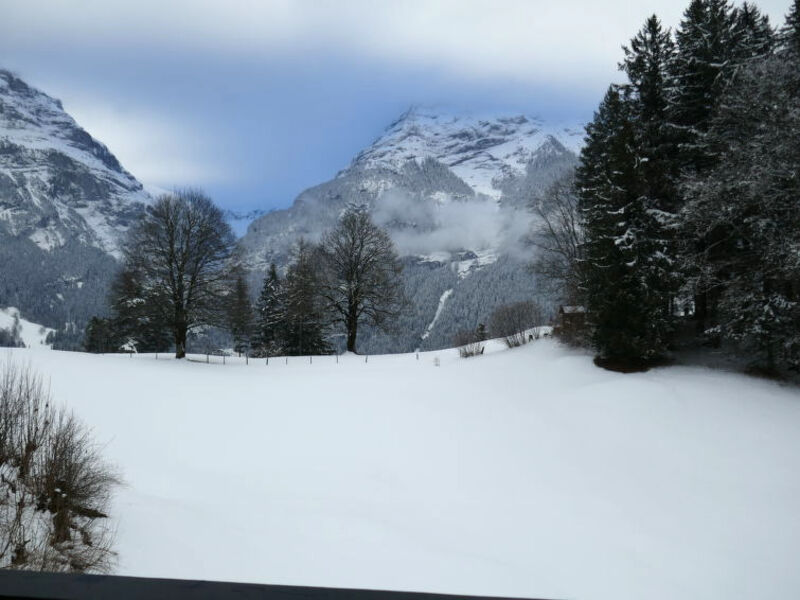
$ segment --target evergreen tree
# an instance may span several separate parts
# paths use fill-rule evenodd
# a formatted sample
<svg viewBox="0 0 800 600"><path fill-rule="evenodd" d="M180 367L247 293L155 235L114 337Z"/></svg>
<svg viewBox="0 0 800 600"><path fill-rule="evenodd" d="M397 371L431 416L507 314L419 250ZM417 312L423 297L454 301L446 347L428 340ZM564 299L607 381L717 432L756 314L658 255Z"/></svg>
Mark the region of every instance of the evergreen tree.
<svg viewBox="0 0 800 600"><path fill-rule="evenodd" d="M761 13L759 9L752 3L744 2L741 7L737 8L734 13L733 46L733 59L739 64L753 58L764 57L772 53L775 46L776 40L775 33L769 22L768 16Z"/></svg>
<svg viewBox="0 0 800 600"><path fill-rule="evenodd" d="M785 24L781 29L779 34L781 48L797 55L800 55L800 0L793 0L789 13L787 14Z"/></svg>
<svg viewBox="0 0 800 600"><path fill-rule="evenodd" d="M663 29L657 17L653 14L645 23L641 31L632 39L629 47L622 47L626 57L619 67L628 75L629 83L625 89L634 126L634 144L637 164L636 175L639 179L635 188L641 190L637 212L640 216L638 246L638 268L654 302L651 318L654 325L661 329L660 338L666 339L672 326L672 301L679 286L676 262L677 251L675 237L678 220L678 201L675 183L677 178L677 144L667 119L669 67L674 58L675 48L669 31Z"/></svg>
<svg viewBox="0 0 800 600"><path fill-rule="evenodd" d="M700 170L707 164L708 158L702 139L707 129L719 99L733 70L734 33L736 16L728 0L692 0L676 33L677 49L671 65L671 76L670 121L680 140L681 166L686 169Z"/></svg>
<svg viewBox="0 0 800 600"><path fill-rule="evenodd" d="M296 251L294 259L288 270L286 278L286 302L284 348L287 355L298 356L329 354L333 351L326 338L326 321L319 292L318 250L301 239Z"/></svg>
<svg viewBox="0 0 800 600"><path fill-rule="evenodd" d="M84 348L86 352L95 353L108 353L120 351L121 342L116 331L112 320L95 316L91 318L86 328L84 336Z"/></svg>
<svg viewBox="0 0 800 600"><path fill-rule="evenodd" d="M651 317L662 299L648 287L647 245L643 235L647 218L642 202L643 181L636 152L636 140L633 104L624 89L613 87L608 91L591 124L587 126L587 136L576 177L585 232L585 266L583 270L589 320L592 326L592 339L602 364L623 368L636 368L660 356L664 350L663 323Z"/></svg>
<svg viewBox="0 0 800 600"><path fill-rule="evenodd" d="M275 264L272 263L263 284L256 307L257 331L256 345L261 356L275 356L281 354L284 345L286 306L285 291L283 283L279 277Z"/></svg>
<svg viewBox="0 0 800 600"><path fill-rule="evenodd" d="M716 162L715 150L707 137L708 130L719 106L720 99L737 70L753 58L771 50L773 34L768 22L754 6L747 4L735 10L727 0L692 0L676 33L677 49L671 68L669 121L678 141L676 167L680 169L683 177L702 177ZM692 258L703 253L706 240L695 238L684 228L679 236L683 241L680 260L683 278L692 284L685 289L685 294L694 296L695 317L699 331L706 331L716 318L719 291L703 279L703 273ZM681 207L685 204L685 192L679 188L677 205Z"/></svg>
<svg viewBox="0 0 800 600"><path fill-rule="evenodd" d="M251 340L250 341L253 324L252 306L250 300L248 287L243 273L237 272L230 303L229 314L229 328L233 337L234 345L234 351L240 355L249 352Z"/></svg>
<svg viewBox="0 0 800 600"><path fill-rule="evenodd" d="M169 324L156 313L141 309L145 301L145 285L135 270L129 269L122 269L113 280L110 295L111 309L113 313L112 324L114 334L120 341L120 346L139 352L165 352L169 350L172 344Z"/></svg>
<svg viewBox="0 0 800 600"><path fill-rule="evenodd" d="M718 330L723 337L734 341L763 367L771 370L782 367L800 368L800 260L796 249L800 247L800 181L797 176L800 137L790 133L800 131L800 57L779 55L753 62L741 70L726 92L707 137L717 159L710 172L689 179L686 186L689 199L685 213L687 234L700 241L698 252L692 258L705 288L713 290L719 299Z"/></svg>

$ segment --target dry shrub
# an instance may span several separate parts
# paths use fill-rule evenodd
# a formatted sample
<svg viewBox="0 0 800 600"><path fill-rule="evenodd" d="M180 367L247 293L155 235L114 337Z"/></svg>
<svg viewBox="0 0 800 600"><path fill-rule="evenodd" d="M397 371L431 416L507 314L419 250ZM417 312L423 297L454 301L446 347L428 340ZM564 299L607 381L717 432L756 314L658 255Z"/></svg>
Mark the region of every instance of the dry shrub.
<svg viewBox="0 0 800 600"><path fill-rule="evenodd" d="M0 568L71 572L108 572L116 560L112 549L113 533L106 514L111 494L120 481L114 470L103 459L88 430L71 414L60 408L55 408L40 378L28 368L19 368L9 361L0 365Z"/></svg>
<svg viewBox="0 0 800 600"><path fill-rule="evenodd" d="M471 357L483 354L485 344L477 332L469 331L460 331L454 338L453 344L459 349L459 355L463 358Z"/></svg>
<svg viewBox="0 0 800 600"><path fill-rule="evenodd" d="M530 301L524 301L500 306L492 314L490 320L490 331L493 337L502 338L509 348L520 346L528 342L531 337L539 338L539 327L543 321L542 311L537 303Z"/></svg>

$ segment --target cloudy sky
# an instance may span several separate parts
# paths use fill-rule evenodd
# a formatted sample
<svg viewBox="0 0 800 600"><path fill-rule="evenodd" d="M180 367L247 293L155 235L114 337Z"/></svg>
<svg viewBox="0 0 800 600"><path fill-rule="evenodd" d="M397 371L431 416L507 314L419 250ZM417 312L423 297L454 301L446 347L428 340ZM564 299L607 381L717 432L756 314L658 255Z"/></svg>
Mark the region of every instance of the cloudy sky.
<svg viewBox="0 0 800 600"><path fill-rule="evenodd" d="M224 207L235 209L286 207L302 189L330 178L411 104L439 105L445 110L483 114L523 113L576 123L588 120L608 83L620 78L616 70L621 44L635 34L648 14L657 13L668 27L676 25L688 0L233 0L211 2L200 0L78 0L4 0L0 28L0 67L11 69L35 86L63 101L65 107L89 132L109 146L126 168L147 185L168 188L185 185L201 185ZM790 0L762 0L757 4L776 22L781 22Z"/></svg>

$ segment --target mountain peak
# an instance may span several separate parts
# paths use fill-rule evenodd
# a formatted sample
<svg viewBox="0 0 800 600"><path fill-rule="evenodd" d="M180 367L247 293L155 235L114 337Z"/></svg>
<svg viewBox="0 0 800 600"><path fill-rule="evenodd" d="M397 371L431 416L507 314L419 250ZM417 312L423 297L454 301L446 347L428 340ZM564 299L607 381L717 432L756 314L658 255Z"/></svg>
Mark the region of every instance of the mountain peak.
<svg viewBox="0 0 800 600"><path fill-rule="evenodd" d="M540 118L522 114L492 115L457 114L432 107L412 106L390 125L376 141L353 160L350 169L373 169L380 168L398 171L407 161L433 159L443 163L468 184L475 192L497 199L501 196L500 184L503 180L524 174L527 167L543 151L551 153L558 149L564 152L577 153L582 143L582 128L547 124Z"/></svg>
<svg viewBox="0 0 800 600"><path fill-rule="evenodd" d="M149 199L141 184L123 168L108 148L82 129L64 109L60 101L31 86L10 71L0 70L0 174L0 188L6 191L0 205L0 229L14 237L27 238L45 250L61 247L73 241L114 254L118 253L120 237L132 219Z"/></svg>

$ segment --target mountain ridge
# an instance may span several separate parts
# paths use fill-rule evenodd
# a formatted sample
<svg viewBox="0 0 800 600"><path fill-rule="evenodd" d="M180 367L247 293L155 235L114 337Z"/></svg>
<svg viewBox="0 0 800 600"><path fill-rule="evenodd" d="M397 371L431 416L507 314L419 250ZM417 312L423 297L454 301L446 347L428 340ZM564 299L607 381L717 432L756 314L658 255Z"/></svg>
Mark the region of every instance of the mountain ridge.
<svg viewBox="0 0 800 600"><path fill-rule="evenodd" d="M8 70L0 70L0 263L3 267L0 277L0 306L18 306L33 320L55 328L80 326L90 315L106 313L105 296L119 256L122 238L129 227L142 213L151 199L139 181L125 170L108 148L85 131L64 109L60 101L33 87Z"/></svg>
<svg viewBox="0 0 800 600"><path fill-rule="evenodd" d="M11 235L28 237L45 250L64 245L72 237L118 257L120 236L150 199L143 187L119 162L107 147L82 129L64 109L61 102L30 86L9 71L0 70L0 185L3 191L0 220Z"/></svg>
<svg viewBox="0 0 800 600"><path fill-rule="evenodd" d="M531 224L530 202L558 177L575 165L582 138L578 127L554 126L525 115L497 116L491 118L432 113L429 109L412 108L391 123L372 144L357 154L350 163L330 180L302 191L289 208L271 212L252 222L240 242L244 263L253 270L255 286L272 261L284 268L290 259L293 246L301 237L315 243L335 222L349 203L367 206L376 222L388 230L405 264L406 287L414 294L413 316L400 319L400 332L389 335L367 329L362 346L369 352L408 351L416 348L431 349L449 345L457 328L471 328L485 321L493 308L505 302L528 299L538 293L535 282L525 269L524 237Z"/></svg>

